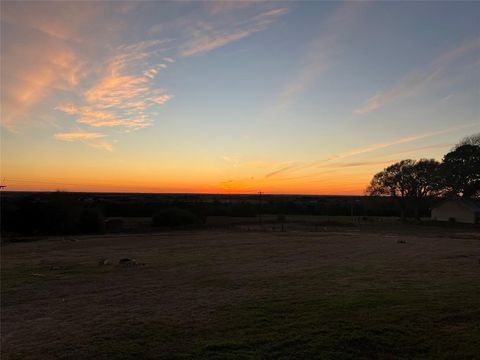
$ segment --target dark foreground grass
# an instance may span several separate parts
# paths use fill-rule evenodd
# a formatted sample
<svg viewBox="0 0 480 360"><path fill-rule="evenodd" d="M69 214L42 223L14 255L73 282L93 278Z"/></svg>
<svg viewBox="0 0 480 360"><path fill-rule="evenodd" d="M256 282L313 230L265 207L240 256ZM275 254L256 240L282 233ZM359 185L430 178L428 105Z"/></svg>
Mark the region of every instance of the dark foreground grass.
<svg viewBox="0 0 480 360"><path fill-rule="evenodd" d="M115 333L100 336L94 339L87 350L80 353L66 351L62 354L67 358L82 354L82 358L101 359L347 359L477 359L480 347L480 287L474 283L456 284L443 284L444 288L439 290L435 284L415 285L399 288L391 288L388 283L357 280L348 287L336 286L337 280L341 283L344 277L333 272L319 277L317 282L312 281L312 275L294 279L277 279L271 283L269 291L260 298L224 307L216 311L207 322L178 325L171 323L151 321L141 323L117 324Z"/></svg>
<svg viewBox="0 0 480 360"><path fill-rule="evenodd" d="M2 268L2 359L327 359L477 359L480 347L480 250L477 238L422 237L358 232L333 233L321 234L302 233L254 234L209 233L164 235L140 238L96 239L74 242L50 242L30 244L14 244L4 248ZM148 265L124 268L117 263L126 253ZM111 266L98 266L99 256L112 258Z"/></svg>

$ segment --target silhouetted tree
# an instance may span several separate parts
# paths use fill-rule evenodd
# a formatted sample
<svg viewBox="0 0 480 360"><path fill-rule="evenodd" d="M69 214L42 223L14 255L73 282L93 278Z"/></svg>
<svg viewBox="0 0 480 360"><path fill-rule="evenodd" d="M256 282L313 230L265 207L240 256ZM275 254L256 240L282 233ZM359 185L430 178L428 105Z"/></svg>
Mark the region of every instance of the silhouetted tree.
<svg viewBox="0 0 480 360"><path fill-rule="evenodd" d="M467 197L475 197L480 195L480 146L467 144L458 147L444 156L442 166L442 171L446 192L453 195Z"/></svg>
<svg viewBox="0 0 480 360"><path fill-rule="evenodd" d="M405 214L407 201L412 201L415 209L415 216L419 219L419 209L423 200L427 197L437 194L441 191L441 187L439 173L439 163L432 159L422 159L418 161L407 159L396 163L388 167L375 175L367 189L368 195L389 195L396 199L399 206L402 220L405 220Z"/></svg>
<svg viewBox="0 0 480 360"><path fill-rule="evenodd" d="M426 198L438 195L443 192L443 184L440 169L440 163L432 159L421 159L414 164L411 170L409 189L410 195L414 204L415 217L419 220L419 214L422 204Z"/></svg>
<svg viewBox="0 0 480 360"><path fill-rule="evenodd" d="M404 160L394 164L386 168L382 171L374 175L373 179L367 189L367 193L370 195L388 195L394 197L397 201L399 205L402 219L405 219L405 199L408 195L407 184L408 170L414 162L414 160Z"/></svg>
<svg viewBox="0 0 480 360"><path fill-rule="evenodd" d="M464 137L463 139L456 144L453 150L457 149L462 146L465 145L467 145L480 146L480 133L479 133Z"/></svg>

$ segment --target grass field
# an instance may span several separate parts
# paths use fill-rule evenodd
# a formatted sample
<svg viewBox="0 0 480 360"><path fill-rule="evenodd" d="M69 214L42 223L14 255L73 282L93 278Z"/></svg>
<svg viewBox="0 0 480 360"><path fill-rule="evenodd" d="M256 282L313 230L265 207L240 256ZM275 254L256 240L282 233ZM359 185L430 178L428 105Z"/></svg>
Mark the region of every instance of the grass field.
<svg viewBox="0 0 480 360"><path fill-rule="evenodd" d="M433 227L423 228L385 225L381 227L329 227L316 232L288 227L286 232L259 231L242 229L95 237L60 238L24 243L2 244L2 359L346 359L478 359L480 346L480 236L477 231L448 231ZM137 259L137 266L119 266L118 260L125 257ZM102 266L98 264L100 258L108 258L111 264Z"/></svg>

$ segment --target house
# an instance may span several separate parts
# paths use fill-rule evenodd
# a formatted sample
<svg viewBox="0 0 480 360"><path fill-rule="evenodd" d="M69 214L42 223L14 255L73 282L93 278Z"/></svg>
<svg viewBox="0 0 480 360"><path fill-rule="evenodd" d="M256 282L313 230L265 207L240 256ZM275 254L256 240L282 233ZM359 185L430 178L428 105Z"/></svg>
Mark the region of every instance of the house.
<svg viewBox="0 0 480 360"><path fill-rule="evenodd" d="M431 209L431 220L465 223L477 224L480 223L480 200L462 199L451 199L440 203Z"/></svg>

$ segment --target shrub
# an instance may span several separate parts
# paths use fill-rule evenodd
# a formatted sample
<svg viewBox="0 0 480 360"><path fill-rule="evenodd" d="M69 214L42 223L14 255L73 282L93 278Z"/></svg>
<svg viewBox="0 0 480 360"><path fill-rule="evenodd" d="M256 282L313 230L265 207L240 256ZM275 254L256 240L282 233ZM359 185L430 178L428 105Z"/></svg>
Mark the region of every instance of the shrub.
<svg viewBox="0 0 480 360"><path fill-rule="evenodd" d="M199 226L203 223L201 219L195 214L187 210L176 208L168 208L156 212L152 218L152 225L159 227L176 227L195 226Z"/></svg>
<svg viewBox="0 0 480 360"><path fill-rule="evenodd" d="M98 209L94 208L84 208L80 215L80 227L81 233L96 233L103 232L104 228L104 221L103 217L101 213Z"/></svg>

